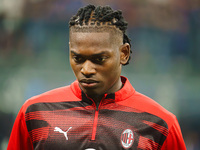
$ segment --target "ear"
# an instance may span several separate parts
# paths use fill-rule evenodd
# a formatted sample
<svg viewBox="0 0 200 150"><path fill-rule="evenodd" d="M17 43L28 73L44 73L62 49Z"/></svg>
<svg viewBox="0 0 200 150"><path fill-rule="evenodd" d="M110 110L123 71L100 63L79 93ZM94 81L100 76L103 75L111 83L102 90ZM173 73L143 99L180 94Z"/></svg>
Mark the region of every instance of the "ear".
<svg viewBox="0 0 200 150"><path fill-rule="evenodd" d="M124 65L128 62L130 55L130 45L127 43L126 43L120 46L120 62L123 66Z"/></svg>

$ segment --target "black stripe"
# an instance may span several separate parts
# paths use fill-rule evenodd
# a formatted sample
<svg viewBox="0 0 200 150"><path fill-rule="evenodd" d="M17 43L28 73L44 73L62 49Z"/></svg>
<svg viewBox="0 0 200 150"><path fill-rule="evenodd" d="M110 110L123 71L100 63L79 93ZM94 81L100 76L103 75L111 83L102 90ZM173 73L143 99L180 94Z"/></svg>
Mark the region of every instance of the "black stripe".
<svg viewBox="0 0 200 150"><path fill-rule="evenodd" d="M64 110L77 107L84 107L89 106L89 104L82 101L75 101L70 102L61 102L45 103L37 103L30 105L27 109L26 113L38 111L51 111L60 110Z"/></svg>
<svg viewBox="0 0 200 150"><path fill-rule="evenodd" d="M142 122L143 120L152 122L164 127L167 129L168 129L167 123L165 121L158 117L148 113L143 113L129 112L117 111L113 110L109 110L105 109L106 110L100 110L100 114L103 115L107 116L126 123L131 125L132 126L137 129L135 132L139 133L141 136L146 137L159 144L162 145L164 141L166 138L166 136L162 134L162 133L146 124Z"/></svg>
<svg viewBox="0 0 200 150"><path fill-rule="evenodd" d="M41 120L28 120L30 121L26 121L26 123L28 131L29 132L34 129L42 128L43 127L47 127L48 125L49 124L45 121Z"/></svg>
<svg viewBox="0 0 200 150"><path fill-rule="evenodd" d="M94 103L89 99L88 98L82 90L82 98L83 102L85 102L87 104L92 105Z"/></svg>
<svg viewBox="0 0 200 150"><path fill-rule="evenodd" d="M44 145L46 141L47 140L41 140L38 142L34 142L33 144L34 150L36 149L40 149L43 150L44 149Z"/></svg>
<svg viewBox="0 0 200 150"><path fill-rule="evenodd" d="M116 114L116 118L117 120L117 117L120 121L122 119L126 119L126 117L124 118L123 117L119 119L118 115L121 114L125 115L123 116L133 116L137 118L138 119L152 122L157 124L158 125L162 126L166 128L168 128L167 123L162 119L156 116L149 113L143 112L145 113L130 112L118 111L105 109L100 111L102 112L100 113L104 113L102 114L106 113L106 116L113 117L111 116L114 114L109 111L112 111L120 114ZM130 122L134 121L135 120L130 120ZM114 119L115 117L115 116L113 116Z"/></svg>
<svg viewBox="0 0 200 150"><path fill-rule="evenodd" d="M125 143L127 143L128 135L128 133L125 133Z"/></svg>
<svg viewBox="0 0 200 150"><path fill-rule="evenodd" d="M82 92L82 98L83 102L85 102L89 104L90 105L92 105L93 102L87 97L83 91ZM113 93L109 94L104 98L107 99L113 99L114 101L115 97L115 94Z"/></svg>
<svg viewBox="0 0 200 150"><path fill-rule="evenodd" d="M115 99L115 94L113 93L109 94L108 94L105 99Z"/></svg>

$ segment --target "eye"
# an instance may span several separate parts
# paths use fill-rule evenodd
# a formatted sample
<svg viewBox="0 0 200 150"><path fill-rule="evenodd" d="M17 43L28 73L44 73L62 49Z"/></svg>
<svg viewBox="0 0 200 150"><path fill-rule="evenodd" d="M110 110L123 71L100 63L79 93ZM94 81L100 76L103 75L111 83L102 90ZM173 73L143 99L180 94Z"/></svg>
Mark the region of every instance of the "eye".
<svg viewBox="0 0 200 150"><path fill-rule="evenodd" d="M96 57L96 61L101 62L105 61L105 58L101 57L97 58Z"/></svg>
<svg viewBox="0 0 200 150"><path fill-rule="evenodd" d="M82 63L86 60L82 57L80 56L74 56L72 57L75 62L78 63Z"/></svg>
<svg viewBox="0 0 200 150"><path fill-rule="evenodd" d="M102 56L100 57L96 57L92 59L92 62L98 64L102 64L106 59L106 57Z"/></svg>

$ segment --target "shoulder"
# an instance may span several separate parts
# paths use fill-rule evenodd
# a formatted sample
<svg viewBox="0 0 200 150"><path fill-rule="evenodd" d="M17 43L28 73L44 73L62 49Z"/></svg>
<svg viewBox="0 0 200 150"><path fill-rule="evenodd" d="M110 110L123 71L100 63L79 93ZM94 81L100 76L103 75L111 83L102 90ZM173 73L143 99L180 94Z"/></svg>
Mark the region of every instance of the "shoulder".
<svg viewBox="0 0 200 150"><path fill-rule="evenodd" d="M34 105L32 104L43 103L55 103L71 101L78 101L81 99L77 97L72 90L71 85L70 86L66 86L57 88L46 92L36 96L34 96L27 100L26 101L23 105L22 108L23 112L25 112L29 106Z"/></svg>
<svg viewBox="0 0 200 150"><path fill-rule="evenodd" d="M145 95L140 93L136 91L135 90L134 94L123 102L123 105L125 105L129 107L131 107L139 111L140 112L142 112L150 114L159 118L166 122L169 128L173 125L176 120L176 116L167 110L154 100Z"/></svg>
<svg viewBox="0 0 200 150"><path fill-rule="evenodd" d="M136 92L134 96L136 101L137 107L140 107L140 109L156 116L157 116L165 121L168 125L168 127L171 127L174 123L176 119L176 116L162 106L154 100L145 95L142 94L138 92Z"/></svg>

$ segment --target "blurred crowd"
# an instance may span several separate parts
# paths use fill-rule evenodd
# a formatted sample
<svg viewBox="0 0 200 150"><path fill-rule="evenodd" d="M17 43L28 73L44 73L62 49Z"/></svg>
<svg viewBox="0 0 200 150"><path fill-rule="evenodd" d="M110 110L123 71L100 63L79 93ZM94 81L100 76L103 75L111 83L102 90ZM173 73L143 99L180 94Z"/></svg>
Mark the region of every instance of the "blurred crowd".
<svg viewBox="0 0 200 150"><path fill-rule="evenodd" d="M55 70L60 73L67 68L64 67L68 64L67 60L63 62L68 56L68 22L71 16L75 14L77 9L89 3L100 5L109 5L114 9L121 9L128 23L128 34L131 39L133 54L131 64L125 70L126 74L133 74L146 76L155 78L155 83L158 79L157 76L162 75L166 80L169 76L172 77L171 83L175 86L169 88L173 93L176 89L177 101L171 102L170 106L174 107L176 102L179 106L175 106L179 112L173 111L178 115L188 150L195 150L200 149L200 131L199 127L200 123L197 118L200 113L196 103L200 104L199 100L200 68L200 0L105 0L17 0L0 0L0 96L0 118L4 123L0 125L0 149L5 149L8 138L17 112L25 100L31 96L38 93L31 90L38 82L36 89L43 89L38 91L45 91L45 81L38 79L36 74L29 82L29 86L26 86L26 91L20 91L19 87L23 88L21 75L24 71L19 76L19 70L22 70L22 66L28 69L33 68L36 70L40 67L40 73L47 74L54 76ZM16 91L26 96L19 96L12 91ZM21 101L14 102L15 97L21 98ZM65 77L61 77L58 82L62 82ZM160 89L166 90L164 86ZM162 83L169 83L168 80ZM141 83L143 87L146 83ZM191 94L186 94L188 90Z"/></svg>
<svg viewBox="0 0 200 150"><path fill-rule="evenodd" d="M199 73L200 68L198 64L200 64L200 60L198 59L200 55L199 45L200 45L200 0L146 0L142 1L136 0L131 0L119 1L121 0L98 1L84 0L86 1L74 0L59 0L55 1L51 0L20 0L16 3L12 0L1 0L0 13L0 50L1 58L4 59L11 56L14 52L15 54L27 57L33 57L44 48L45 37L48 37L48 28L59 30L59 25L65 24L67 29L67 21L75 12L80 7L87 3L92 3L104 5L109 4L114 8L120 9L124 12L125 17L129 24L129 34L133 36L133 43L139 52L145 53L149 57L154 57L158 55L159 59L155 63L162 61L164 56L171 70L174 65L179 65L181 69L183 65L187 65L187 71L194 73ZM156 50L155 46L151 46L151 43L155 44L155 40L162 40L157 42L157 45L161 50ZM137 43L134 39L135 38L144 43L144 44ZM141 41L139 38L142 38L146 41ZM146 50L152 47L152 51ZM161 35L164 39L159 39Z"/></svg>

